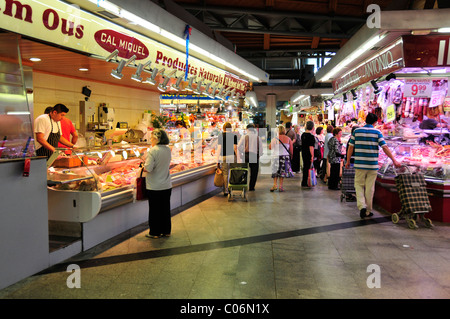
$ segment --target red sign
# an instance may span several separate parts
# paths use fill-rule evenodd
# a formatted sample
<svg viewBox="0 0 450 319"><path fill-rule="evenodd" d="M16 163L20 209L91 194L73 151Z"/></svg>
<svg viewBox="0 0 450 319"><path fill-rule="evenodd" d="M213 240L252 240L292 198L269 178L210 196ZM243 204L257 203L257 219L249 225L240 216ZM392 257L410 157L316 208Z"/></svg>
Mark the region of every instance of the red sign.
<svg viewBox="0 0 450 319"><path fill-rule="evenodd" d="M432 36L426 35L428 36L403 36L403 42L405 67L429 67L450 66L450 36L439 36L441 35Z"/></svg>
<svg viewBox="0 0 450 319"><path fill-rule="evenodd" d="M116 49L120 50L118 56L122 58L127 59L136 54L136 60L146 59L149 55L149 51L145 45L139 40L135 38L116 31L104 29L96 32L94 36L97 43L104 49L111 53Z"/></svg>

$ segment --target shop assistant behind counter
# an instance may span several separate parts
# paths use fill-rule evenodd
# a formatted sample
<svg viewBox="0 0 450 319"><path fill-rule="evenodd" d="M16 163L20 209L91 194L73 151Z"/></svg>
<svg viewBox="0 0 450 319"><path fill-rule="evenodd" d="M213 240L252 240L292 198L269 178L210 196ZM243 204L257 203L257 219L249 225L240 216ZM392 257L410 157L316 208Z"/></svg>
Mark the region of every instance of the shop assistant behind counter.
<svg viewBox="0 0 450 319"><path fill-rule="evenodd" d="M61 104L56 104L48 114L39 115L35 120L34 124L36 151L37 156L43 156L50 157L55 150L56 147L58 147L58 141L70 148L74 148L74 144L70 142L62 136L61 131L61 126L60 121L66 114L69 110L65 105Z"/></svg>

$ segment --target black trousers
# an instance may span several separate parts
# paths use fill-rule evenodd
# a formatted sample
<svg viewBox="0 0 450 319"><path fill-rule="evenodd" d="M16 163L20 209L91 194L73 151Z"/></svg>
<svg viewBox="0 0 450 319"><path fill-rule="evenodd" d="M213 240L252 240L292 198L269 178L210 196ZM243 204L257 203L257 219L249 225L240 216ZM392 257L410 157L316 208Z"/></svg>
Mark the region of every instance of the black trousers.
<svg viewBox="0 0 450 319"><path fill-rule="evenodd" d="M328 188L331 189L337 189L339 185L340 177L340 163L332 163L330 166L330 175L328 179Z"/></svg>
<svg viewBox="0 0 450 319"><path fill-rule="evenodd" d="M293 172L299 172L300 170L300 162L301 152L301 148L294 146L293 152L293 156L291 162L291 167Z"/></svg>
<svg viewBox="0 0 450 319"><path fill-rule="evenodd" d="M259 158L256 153L255 155L253 152L251 156L250 153L245 153L245 160L247 164L248 162L250 174L249 187L250 190L256 189L255 188L259 170ZM256 158L256 163L254 162L255 160ZM251 164L250 160L252 160Z"/></svg>
<svg viewBox="0 0 450 319"><path fill-rule="evenodd" d="M149 228L149 234L153 236L159 236L162 234L166 235L171 233L171 214L170 201L171 193L172 189L167 189L165 190L147 190L147 194L149 206L149 216L148 220Z"/></svg>
<svg viewBox="0 0 450 319"><path fill-rule="evenodd" d="M301 186L307 187L308 185L308 172L311 167L311 158L309 156L309 158L306 162L304 157L303 159L303 163L302 176L302 181Z"/></svg>

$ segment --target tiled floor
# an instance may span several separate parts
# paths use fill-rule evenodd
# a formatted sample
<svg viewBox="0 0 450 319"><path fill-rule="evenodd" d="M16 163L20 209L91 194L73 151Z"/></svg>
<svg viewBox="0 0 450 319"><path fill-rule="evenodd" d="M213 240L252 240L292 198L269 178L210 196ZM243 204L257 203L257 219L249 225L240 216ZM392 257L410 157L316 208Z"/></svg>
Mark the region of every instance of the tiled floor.
<svg viewBox="0 0 450 319"><path fill-rule="evenodd" d="M338 298L343 299L450 298L450 225L434 222L435 228L420 227L416 230L409 229L404 221L394 225L388 216L377 211L371 220L361 221L354 202L339 202L340 191L329 191L323 183L310 190L301 189L299 176L285 181L285 193L269 192L272 182L270 176L262 175L258 181L256 191L250 193L248 202L237 200L229 202L220 193L173 217L173 235L169 238L147 239L145 226L138 228L137 234L118 243L102 245L73 258L69 263L76 264L80 267L81 288L67 288L69 274L66 263L44 274L35 275L0 291L0 298L102 298L205 299L321 299ZM372 272L369 265L375 265L380 271ZM377 283L380 287L369 288Z"/></svg>

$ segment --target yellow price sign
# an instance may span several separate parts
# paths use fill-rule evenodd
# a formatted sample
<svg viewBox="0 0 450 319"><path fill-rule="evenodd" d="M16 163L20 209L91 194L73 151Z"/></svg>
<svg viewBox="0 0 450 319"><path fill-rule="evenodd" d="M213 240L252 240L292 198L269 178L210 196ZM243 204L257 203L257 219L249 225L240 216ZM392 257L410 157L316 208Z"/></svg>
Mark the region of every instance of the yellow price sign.
<svg viewBox="0 0 450 319"><path fill-rule="evenodd" d="M396 109L394 104L393 104L387 107L386 119L386 122L391 122L395 120L396 116Z"/></svg>

